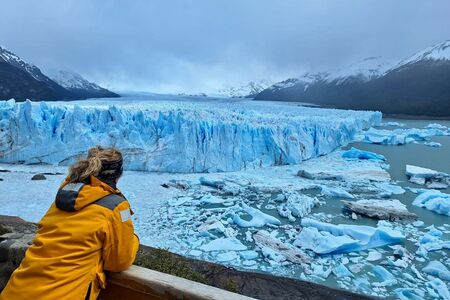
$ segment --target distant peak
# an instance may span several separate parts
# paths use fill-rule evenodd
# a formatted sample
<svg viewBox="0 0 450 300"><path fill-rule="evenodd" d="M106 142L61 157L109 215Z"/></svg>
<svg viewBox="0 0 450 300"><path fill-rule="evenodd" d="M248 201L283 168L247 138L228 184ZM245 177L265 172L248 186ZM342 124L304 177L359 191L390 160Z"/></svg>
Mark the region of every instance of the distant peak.
<svg viewBox="0 0 450 300"><path fill-rule="evenodd" d="M401 61L395 68L399 68L399 67L407 65L421 61L450 61L450 39L442 42L435 44L420 51L406 59Z"/></svg>

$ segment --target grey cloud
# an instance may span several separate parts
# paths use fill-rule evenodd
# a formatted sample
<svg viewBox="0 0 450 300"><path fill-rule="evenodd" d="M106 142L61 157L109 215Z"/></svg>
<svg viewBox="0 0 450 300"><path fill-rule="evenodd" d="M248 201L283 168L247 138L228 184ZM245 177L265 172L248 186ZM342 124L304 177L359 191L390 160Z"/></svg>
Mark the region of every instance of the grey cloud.
<svg viewBox="0 0 450 300"><path fill-rule="evenodd" d="M448 17L450 2L446 0L425 1L413 0L354 0L328 1L322 0L300 1L232 0L110 1L74 0L55 1L51 0L31 1L1 1L0 20L0 43L25 59L42 67L71 69L80 73L88 78L117 89L134 89L166 92L182 90L193 91L211 90L222 85L267 78L280 79L310 71L339 68L367 56L382 56L388 58L402 58L430 45L450 38L450 22Z"/></svg>

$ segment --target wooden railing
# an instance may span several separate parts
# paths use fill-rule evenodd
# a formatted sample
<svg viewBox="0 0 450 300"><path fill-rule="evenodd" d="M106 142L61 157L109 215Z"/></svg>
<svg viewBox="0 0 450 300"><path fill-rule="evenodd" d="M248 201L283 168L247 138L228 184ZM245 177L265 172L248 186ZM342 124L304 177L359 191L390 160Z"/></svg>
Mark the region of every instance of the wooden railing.
<svg viewBox="0 0 450 300"><path fill-rule="evenodd" d="M249 300L254 298L247 297L224 290L171 275L136 266L132 265L128 270L122 272L109 274L107 288L101 294L99 299L104 300L111 300L122 299L131 300L172 299L195 300L211 300L215 299L228 300Z"/></svg>

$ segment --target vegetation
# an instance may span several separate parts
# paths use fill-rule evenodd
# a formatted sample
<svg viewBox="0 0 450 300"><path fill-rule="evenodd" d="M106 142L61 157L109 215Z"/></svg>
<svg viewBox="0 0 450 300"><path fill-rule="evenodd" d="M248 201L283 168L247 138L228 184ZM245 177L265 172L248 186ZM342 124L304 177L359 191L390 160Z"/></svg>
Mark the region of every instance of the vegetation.
<svg viewBox="0 0 450 300"><path fill-rule="evenodd" d="M182 261L166 249L156 249L150 253L140 253L134 264L142 267L147 268L164 273L170 274L176 276L201 283L208 284L207 278L201 274L191 269L186 263Z"/></svg>

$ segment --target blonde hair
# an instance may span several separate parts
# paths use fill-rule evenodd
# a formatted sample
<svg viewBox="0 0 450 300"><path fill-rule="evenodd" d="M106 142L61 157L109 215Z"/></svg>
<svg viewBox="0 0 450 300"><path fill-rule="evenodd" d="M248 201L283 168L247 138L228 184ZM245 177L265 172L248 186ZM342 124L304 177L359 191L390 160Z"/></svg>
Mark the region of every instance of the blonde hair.
<svg viewBox="0 0 450 300"><path fill-rule="evenodd" d="M88 154L86 159L80 160L70 167L69 174L70 182L85 182L89 180L90 176L98 176L102 169L102 162L106 162L122 160L122 153L118 150L114 148L104 148L97 146L89 149Z"/></svg>

